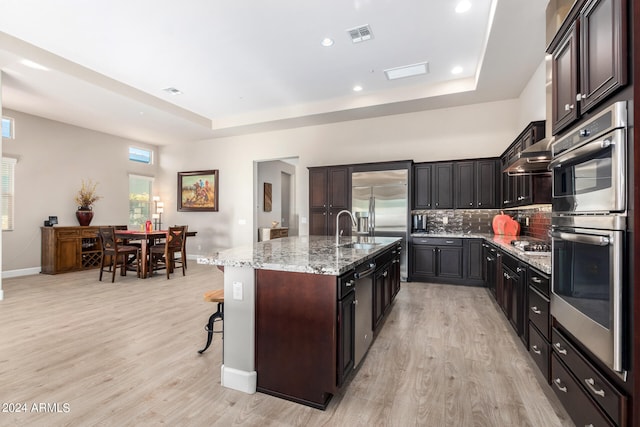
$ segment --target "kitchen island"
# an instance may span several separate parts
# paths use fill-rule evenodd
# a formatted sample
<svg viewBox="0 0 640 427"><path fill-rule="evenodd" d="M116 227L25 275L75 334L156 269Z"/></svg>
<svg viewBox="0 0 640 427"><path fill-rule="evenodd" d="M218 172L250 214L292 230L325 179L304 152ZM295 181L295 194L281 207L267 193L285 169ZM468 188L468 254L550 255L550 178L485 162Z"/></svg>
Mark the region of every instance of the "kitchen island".
<svg viewBox="0 0 640 427"><path fill-rule="evenodd" d="M334 237L320 236L282 238L224 251L215 256L198 258L198 263L223 266L225 295L223 364L221 368L221 382L223 386L249 393L260 391L318 408L323 409L364 356L400 287L400 238L380 237L340 238L338 245Z"/></svg>

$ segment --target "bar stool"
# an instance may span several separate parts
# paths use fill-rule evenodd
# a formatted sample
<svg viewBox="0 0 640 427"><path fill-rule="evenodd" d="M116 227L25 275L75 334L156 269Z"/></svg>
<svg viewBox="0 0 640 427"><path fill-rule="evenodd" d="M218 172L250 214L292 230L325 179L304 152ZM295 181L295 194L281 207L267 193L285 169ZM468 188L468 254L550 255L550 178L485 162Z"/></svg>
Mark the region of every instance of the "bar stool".
<svg viewBox="0 0 640 427"><path fill-rule="evenodd" d="M205 329L208 332L206 346L202 349L197 352L201 354L208 349L212 341L213 333L223 333L223 329L220 331L214 331L214 321L222 321L224 318L223 312L224 302L224 289L220 289L216 290L210 291L204 293L204 301L209 302L213 302L217 303L217 311L211 315Z"/></svg>

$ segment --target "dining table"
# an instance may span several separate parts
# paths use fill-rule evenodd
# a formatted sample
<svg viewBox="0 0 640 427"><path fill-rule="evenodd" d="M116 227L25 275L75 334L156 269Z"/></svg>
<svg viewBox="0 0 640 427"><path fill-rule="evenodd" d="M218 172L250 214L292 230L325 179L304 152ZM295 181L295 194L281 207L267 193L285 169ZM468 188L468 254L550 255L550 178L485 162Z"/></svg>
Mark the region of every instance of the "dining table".
<svg viewBox="0 0 640 427"><path fill-rule="evenodd" d="M147 278L148 274L148 264L147 260L150 247L154 245L158 239L165 239L169 230L142 231L134 230L115 230L116 237L127 241L136 240L141 242L141 260L142 258L140 273L142 278ZM186 236L195 236L197 232L193 231L187 231Z"/></svg>

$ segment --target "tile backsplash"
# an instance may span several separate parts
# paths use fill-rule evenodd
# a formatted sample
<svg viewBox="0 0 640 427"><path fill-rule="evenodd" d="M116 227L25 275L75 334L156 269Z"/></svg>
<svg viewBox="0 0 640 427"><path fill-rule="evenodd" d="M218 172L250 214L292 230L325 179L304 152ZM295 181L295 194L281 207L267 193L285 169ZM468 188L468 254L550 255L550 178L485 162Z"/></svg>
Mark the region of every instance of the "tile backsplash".
<svg viewBox="0 0 640 427"><path fill-rule="evenodd" d="M411 214L427 214L427 229L429 233L484 233L493 234L492 223L494 216L499 214L503 210L495 209L453 209L449 210L414 210ZM551 221L551 205L537 205L518 209L505 210L504 213L511 216L520 223L521 230L520 235L534 238L546 241L550 241L549 233Z"/></svg>

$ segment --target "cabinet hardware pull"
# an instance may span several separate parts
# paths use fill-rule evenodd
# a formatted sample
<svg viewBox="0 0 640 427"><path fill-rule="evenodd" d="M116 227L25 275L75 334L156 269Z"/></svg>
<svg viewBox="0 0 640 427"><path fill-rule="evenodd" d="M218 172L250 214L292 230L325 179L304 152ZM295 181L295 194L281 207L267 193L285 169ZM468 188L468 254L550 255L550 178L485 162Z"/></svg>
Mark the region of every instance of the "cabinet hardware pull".
<svg viewBox="0 0 640 427"><path fill-rule="evenodd" d="M516 272L517 272L519 273L524 271L525 270L519 267L517 267Z"/></svg>
<svg viewBox="0 0 640 427"><path fill-rule="evenodd" d="M541 310L538 309L537 306L532 306L531 309L535 314L540 315L542 313Z"/></svg>
<svg viewBox="0 0 640 427"><path fill-rule="evenodd" d="M478 206L481 206L483 204L480 202L478 202Z"/></svg>
<svg viewBox="0 0 640 427"><path fill-rule="evenodd" d="M602 397L605 397L605 391L601 389L597 390L594 386L595 386L595 382L593 378L589 378L584 380L590 390L595 394Z"/></svg>
<svg viewBox="0 0 640 427"><path fill-rule="evenodd" d="M566 393L567 391L567 390L566 386L562 386L560 385L562 382L560 378L557 378L553 381L555 386L562 392Z"/></svg>
<svg viewBox="0 0 640 427"><path fill-rule="evenodd" d="M447 244L452 244L455 242L451 240L448 240L444 242Z"/></svg>
<svg viewBox="0 0 640 427"><path fill-rule="evenodd" d="M578 102L587 98L587 94L580 94L580 93L576 95L576 101L578 101Z"/></svg>
<svg viewBox="0 0 640 427"><path fill-rule="evenodd" d="M346 287L350 287L354 285L355 281L354 283L354 280L350 280L346 283Z"/></svg>
<svg viewBox="0 0 640 427"><path fill-rule="evenodd" d="M566 349L563 349L561 345L561 343L557 342L559 343L555 343L554 345L559 353L563 355L567 355L567 353Z"/></svg>
<svg viewBox="0 0 640 427"><path fill-rule="evenodd" d="M540 351L537 347L537 345L533 345L532 348L531 348L534 353L540 355L541 353L541 349Z"/></svg>
<svg viewBox="0 0 640 427"><path fill-rule="evenodd" d="M491 262L491 258L490 257L486 257L486 260L490 262Z"/></svg>
<svg viewBox="0 0 640 427"><path fill-rule="evenodd" d="M540 284L542 282L541 279L535 276L530 279L535 283L537 283Z"/></svg>
<svg viewBox="0 0 640 427"><path fill-rule="evenodd" d="M565 111L569 111L573 109L574 107L574 105L573 104L569 105L571 104L565 104L565 108L564 106Z"/></svg>
<svg viewBox="0 0 640 427"><path fill-rule="evenodd" d="M387 277L388 276L388 272L386 269L383 273L383 277Z"/></svg>

